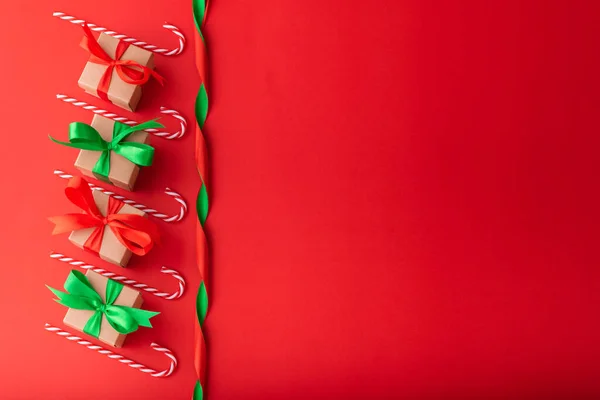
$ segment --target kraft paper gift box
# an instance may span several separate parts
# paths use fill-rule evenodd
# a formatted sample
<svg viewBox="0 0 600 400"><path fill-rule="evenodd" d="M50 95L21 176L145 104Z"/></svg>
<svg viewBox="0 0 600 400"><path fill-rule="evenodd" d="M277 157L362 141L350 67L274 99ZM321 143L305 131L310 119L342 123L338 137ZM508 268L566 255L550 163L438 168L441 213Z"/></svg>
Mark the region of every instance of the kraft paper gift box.
<svg viewBox="0 0 600 400"><path fill-rule="evenodd" d="M84 276L80 271L72 270L63 287L70 293L65 293L49 287L49 288L58 298L57 302L69 308L63 320L64 324L74 329L88 334L113 347L122 347L128 334L137 330L138 326L152 327L149 320L159 313L145 310L141 310L143 299L139 291L103 276L89 269ZM114 306L114 311L110 309ZM118 331L113 325L118 327Z"/></svg>
<svg viewBox="0 0 600 400"><path fill-rule="evenodd" d="M137 179L140 171L140 167L122 156L112 151L110 154L110 170L108 176L108 181L112 184L126 190L133 191ZM83 175L102 180L106 180L93 172L94 167L102 155L100 151L81 150L76 160L74 165ZM91 124L105 141L110 141L113 137L114 128L116 123L120 123L108 118L98 115L94 115ZM150 143L150 135L143 131L136 131L123 140L125 142L134 142L148 144Z"/></svg>
<svg viewBox="0 0 600 400"><path fill-rule="evenodd" d="M99 257L111 263L124 267L126 267L132 257L132 252L128 249L119 241L114 233L111 229L104 229L102 240L98 253ZM84 249L86 242L92 233L97 228L87 228L73 231L69 236L69 240L78 247ZM101 213L106 217L108 206L109 196L95 189L92 193L97 206ZM144 212L134 207L124 203L118 214L132 214L147 217Z"/></svg>
<svg viewBox="0 0 600 400"><path fill-rule="evenodd" d="M142 95L142 84L146 83L150 77L154 77L162 84L164 79L154 71L154 54L150 51L126 43L102 32L97 40L93 36L91 31L86 31L87 26L84 26L85 37L82 42L82 47L90 52L90 59L86 64L77 84L88 93L130 111L135 111Z"/></svg>
<svg viewBox="0 0 600 400"><path fill-rule="evenodd" d="M65 142L49 137L53 142L69 147L76 148L81 150L76 160L75 165L84 175L95 178L127 190L133 190L136 181L140 170L140 166L151 166L154 156L154 148L149 145L149 136L145 129L165 128L163 125L153 120L132 126L127 125L99 115L94 115L91 125L80 122L74 122L69 125L69 141Z"/></svg>
<svg viewBox="0 0 600 400"><path fill-rule="evenodd" d="M97 255L104 260L123 267L127 266L132 254L145 256L161 238L155 224L147 219L144 212L130 205L124 203L98 190L91 190L87 182L79 177L75 177L70 180L66 190L67 198L85 212L81 213L72 213L49 218L55 225L53 234L70 233L69 240L77 246Z"/></svg>

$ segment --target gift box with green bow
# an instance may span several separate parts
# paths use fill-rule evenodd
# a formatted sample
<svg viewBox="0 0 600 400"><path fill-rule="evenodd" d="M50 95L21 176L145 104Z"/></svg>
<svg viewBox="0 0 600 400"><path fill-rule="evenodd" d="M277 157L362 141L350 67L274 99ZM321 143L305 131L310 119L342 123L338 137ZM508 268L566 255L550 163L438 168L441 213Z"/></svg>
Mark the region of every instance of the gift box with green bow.
<svg viewBox="0 0 600 400"><path fill-rule="evenodd" d="M65 293L47 286L57 297L56 302L69 308L64 319L65 325L90 335L109 345L116 347L122 346L127 334L134 332L141 326L151 328L150 319L160 313L140 309L143 302L140 292L111 279L89 270L85 275L76 270L72 270L64 284Z"/></svg>
<svg viewBox="0 0 600 400"><path fill-rule="evenodd" d="M148 121L138 125L130 126L99 115L94 115L91 125L80 122L74 122L69 125L69 142L59 141L51 137L49 138L59 144L81 150L75 162L75 167L81 171L84 175L95 178L127 190L133 190L136 181L141 167L152 165L154 154L154 148L149 145L149 134L143 130L151 128L163 128L164 126L154 120Z"/></svg>

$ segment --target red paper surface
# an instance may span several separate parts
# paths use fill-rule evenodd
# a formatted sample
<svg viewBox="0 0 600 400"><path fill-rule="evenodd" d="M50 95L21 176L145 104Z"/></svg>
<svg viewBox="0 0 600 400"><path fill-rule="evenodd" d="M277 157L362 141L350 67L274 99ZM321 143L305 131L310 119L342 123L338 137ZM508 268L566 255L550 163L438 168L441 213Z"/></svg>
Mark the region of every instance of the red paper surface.
<svg viewBox="0 0 600 400"><path fill-rule="evenodd" d="M599 9L594 1L379 1L214 0L204 34L209 46L211 111L205 127L211 158L211 213L206 225L212 251L209 282L210 308L205 327L209 351L207 393L209 400L536 398L584 399L600 397L598 209ZM98 105L104 104L76 87L87 56L78 46L82 34L79 28L50 16L60 10L159 45L174 46L176 41L160 27L165 20L178 26L193 39L191 1L139 1L5 1L0 18L2 141L1 151L3 216L0 243L2 258L0 399L190 399L195 378L192 360L195 288L198 282L193 250L194 216L179 224L161 224L165 244L124 271L128 276L170 291L174 283L158 273L162 264L181 270L189 284L182 300L167 302L146 294L146 308L161 311L152 329L143 329L129 337L121 353L160 370L168 361L148 348L152 340L171 348L180 360L179 370L169 379L154 379L44 331L45 321L61 326L64 312L43 285L61 286L70 268L48 258L51 249L119 271L69 244L66 237L50 237L51 224L44 218L72 210L62 193L66 182L52 176L54 167L72 171L77 151L52 144L46 135L65 138L69 121L91 121L90 113L59 102L53 95L61 92ZM199 183L193 160L194 138L192 134L180 141L156 141L156 165L142 172L134 199L173 212L175 204L160 192L167 185L181 192L192 205ZM183 56L168 58L157 56L157 68L169 82L164 89L154 82L147 86L136 119L153 118L161 105L177 108L192 122L197 84L191 39Z"/></svg>

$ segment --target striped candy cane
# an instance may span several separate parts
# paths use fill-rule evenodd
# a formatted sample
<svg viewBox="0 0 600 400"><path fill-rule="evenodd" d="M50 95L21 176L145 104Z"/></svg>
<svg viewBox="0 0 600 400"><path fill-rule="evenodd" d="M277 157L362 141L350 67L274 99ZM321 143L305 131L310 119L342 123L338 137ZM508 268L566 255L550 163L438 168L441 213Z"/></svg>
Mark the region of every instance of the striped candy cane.
<svg viewBox="0 0 600 400"><path fill-rule="evenodd" d="M105 194L123 202L124 203L132 206L156 218L161 219L166 222L177 222L183 219L187 212L187 204L180 194L167 187L164 193L173 198L179 205L180 209L178 214L172 215L161 213L154 209L126 198L113 192L88 182L89 185L92 190L98 190ZM54 170L54 175L64 179L70 179L74 176L61 170Z"/></svg>
<svg viewBox="0 0 600 400"><path fill-rule="evenodd" d="M72 266L78 267L85 270L91 270L103 276L140 290L150 293L166 300L171 300L181 298L185 290L185 281L178 271L163 266L160 271L162 273L170 276L174 278L178 281L178 288L175 292L171 293L162 292L157 289L115 273L94 266L60 253L52 252L50 254L50 258L57 260Z"/></svg>
<svg viewBox="0 0 600 400"><path fill-rule="evenodd" d="M108 111L66 95L57 93L56 98L66 103L91 111L95 114L103 116L128 125L136 125L138 122ZM167 115L178 120L180 127L178 131L173 133L160 131L156 129L151 128L144 131L159 137L167 139L177 139L183 137L186 131L187 125L187 121L178 111L161 106L160 109L161 114Z"/></svg>
<svg viewBox="0 0 600 400"><path fill-rule="evenodd" d="M67 21L73 24L80 25L87 24L92 31L99 32L112 36L125 42L165 56L172 56L180 54L183 52L185 45L185 38L183 34L176 26L166 23L162 26L178 37L179 42L178 47L171 49L160 48L156 46L143 41L139 41L132 37L127 37L127 36L97 25L87 22L86 20L80 19L62 12L53 12L53 16L65 21Z"/></svg>
<svg viewBox="0 0 600 400"><path fill-rule="evenodd" d="M151 343L151 348L156 351L160 352L170 359L170 365L166 370L158 371L143 365L133 360L128 359L123 356L112 351L104 348L89 341L83 339L48 323L45 323L45 330L52 332L67 339L68 340L81 345L89 349L105 355L111 359L116 360L123 364L125 364L132 368L136 369L141 372L146 373L153 377L168 377L173 373L177 366L177 359L168 348L162 347L155 343Z"/></svg>

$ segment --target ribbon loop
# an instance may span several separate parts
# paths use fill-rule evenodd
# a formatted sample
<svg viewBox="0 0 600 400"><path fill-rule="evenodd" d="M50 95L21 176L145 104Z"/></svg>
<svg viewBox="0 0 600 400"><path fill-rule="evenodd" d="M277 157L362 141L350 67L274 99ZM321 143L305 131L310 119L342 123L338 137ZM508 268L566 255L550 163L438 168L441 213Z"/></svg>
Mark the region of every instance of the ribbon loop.
<svg viewBox="0 0 600 400"><path fill-rule="evenodd" d="M57 297L57 303L73 309L96 311L85 324L83 331L91 336L99 338L102 319L104 315L110 325L118 332L122 334L128 334L137 330L139 326L152 327L149 319L160 313L132 307L113 304L123 289L123 284L113 280L108 280L105 294L106 302L102 301L101 297L91 285L86 276L78 271L72 270L67 278L64 287L69 293L62 292L47 286Z"/></svg>

